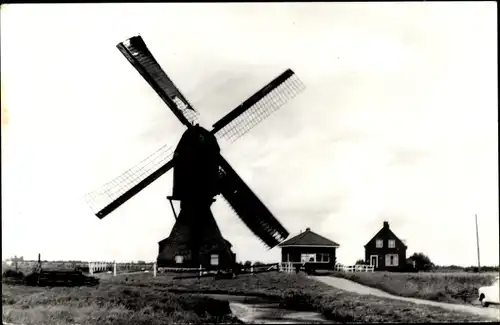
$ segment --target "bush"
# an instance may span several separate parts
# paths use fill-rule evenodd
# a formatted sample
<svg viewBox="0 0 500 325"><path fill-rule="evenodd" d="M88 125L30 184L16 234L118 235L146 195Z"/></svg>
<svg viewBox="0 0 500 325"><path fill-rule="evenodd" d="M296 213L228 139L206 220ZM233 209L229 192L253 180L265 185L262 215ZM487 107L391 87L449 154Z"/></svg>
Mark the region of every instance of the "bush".
<svg viewBox="0 0 500 325"><path fill-rule="evenodd" d="M406 263L400 271L400 272L409 273L417 273L418 271L418 269L413 266L413 264Z"/></svg>
<svg viewBox="0 0 500 325"><path fill-rule="evenodd" d="M70 286L68 287L77 286L94 286L99 284L99 279L94 277L85 275L80 272L72 272L50 271L43 271L39 272L33 272L24 277L24 283L29 286Z"/></svg>
<svg viewBox="0 0 500 325"><path fill-rule="evenodd" d="M312 310L314 305L312 295L301 290L293 289L288 289L284 292L280 306L281 308L292 309L302 311L308 311Z"/></svg>
<svg viewBox="0 0 500 325"><path fill-rule="evenodd" d="M435 267L434 263L432 263L429 257L423 253L419 252L421 253L415 253L407 259L408 264L412 264L415 263L415 267L417 270L426 271L430 270Z"/></svg>
<svg viewBox="0 0 500 325"><path fill-rule="evenodd" d="M18 279L22 279L24 278L24 274L20 271L15 271L17 270L8 269L10 270L7 270L2 273L2 277Z"/></svg>
<svg viewBox="0 0 500 325"><path fill-rule="evenodd" d="M10 269L5 271L2 274L2 282L6 284L21 284L23 281L25 277L23 273L23 272Z"/></svg>

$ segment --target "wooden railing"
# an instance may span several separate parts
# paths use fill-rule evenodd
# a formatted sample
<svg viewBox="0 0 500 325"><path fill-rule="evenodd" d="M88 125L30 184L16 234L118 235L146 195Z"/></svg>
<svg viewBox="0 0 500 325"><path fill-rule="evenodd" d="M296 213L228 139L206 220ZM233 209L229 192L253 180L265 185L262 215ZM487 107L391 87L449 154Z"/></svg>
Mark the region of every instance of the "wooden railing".
<svg viewBox="0 0 500 325"><path fill-rule="evenodd" d="M358 265L350 266L336 265L335 270L339 272L374 272L374 266L372 265Z"/></svg>
<svg viewBox="0 0 500 325"><path fill-rule="evenodd" d="M298 265L300 265L300 269L304 269L304 262L283 262L279 263L279 270L282 272L292 273L295 272L297 264Z"/></svg>
<svg viewBox="0 0 500 325"><path fill-rule="evenodd" d="M91 276L95 273L104 272L112 273L114 277L120 272L134 272L132 271L147 272L152 271L154 276L156 277L157 271L157 266L156 262L151 263L139 264L126 263L106 262L92 261L94 262L88 262L88 272Z"/></svg>

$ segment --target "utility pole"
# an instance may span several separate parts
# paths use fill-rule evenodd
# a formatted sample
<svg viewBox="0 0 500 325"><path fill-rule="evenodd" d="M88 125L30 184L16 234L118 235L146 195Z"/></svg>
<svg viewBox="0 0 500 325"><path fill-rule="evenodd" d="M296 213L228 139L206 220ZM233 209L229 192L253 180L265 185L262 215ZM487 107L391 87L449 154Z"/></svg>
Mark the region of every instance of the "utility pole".
<svg viewBox="0 0 500 325"><path fill-rule="evenodd" d="M18 259L17 255L15 255L13 260L14 260L15 267L15 271L18 272Z"/></svg>
<svg viewBox="0 0 500 325"><path fill-rule="evenodd" d="M479 242L478 225L477 214L475 214L476 230L477 247L477 251L478 267L478 274L480 271L480 253Z"/></svg>

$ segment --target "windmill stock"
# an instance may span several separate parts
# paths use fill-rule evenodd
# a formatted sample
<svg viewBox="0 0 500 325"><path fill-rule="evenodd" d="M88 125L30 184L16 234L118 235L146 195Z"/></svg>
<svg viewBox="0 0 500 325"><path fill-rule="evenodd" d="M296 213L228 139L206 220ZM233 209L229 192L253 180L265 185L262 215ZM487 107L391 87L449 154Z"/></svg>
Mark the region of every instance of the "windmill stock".
<svg viewBox="0 0 500 325"><path fill-rule="evenodd" d="M148 49L141 36L135 36L118 44L117 48L155 91L177 118L186 128L174 151L165 145L135 166L101 187L85 196L86 201L98 218L102 219L112 212L171 169L173 169L173 184L172 195L167 197L170 201L176 220L169 237L159 242L159 252L157 260L159 266L197 267L201 265L208 268L231 268L236 260L230 249L231 245L221 234L210 208L216 196L222 196L237 215L254 234L268 247L272 248L288 237L289 233L223 157L217 140L224 138L233 142L281 107L305 88L293 71L288 69L214 124L210 132L198 124L198 113L165 73ZM171 200L180 201L180 213L176 214Z"/></svg>

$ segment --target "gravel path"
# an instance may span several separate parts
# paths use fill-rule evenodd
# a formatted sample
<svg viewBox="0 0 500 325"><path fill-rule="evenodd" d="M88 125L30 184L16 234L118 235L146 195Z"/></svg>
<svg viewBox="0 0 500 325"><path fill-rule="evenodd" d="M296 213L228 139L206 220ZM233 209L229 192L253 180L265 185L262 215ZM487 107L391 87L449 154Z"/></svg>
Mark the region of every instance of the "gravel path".
<svg viewBox="0 0 500 325"><path fill-rule="evenodd" d="M322 282L339 289L364 295L372 295L386 298L400 300L420 304L432 305L450 310L453 310L475 314L496 321L500 321L500 309L493 307L486 308L467 305L445 303L421 299L397 296L388 293L378 289L362 285L346 279L328 276L312 276L310 277L316 280Z"/></svg>

